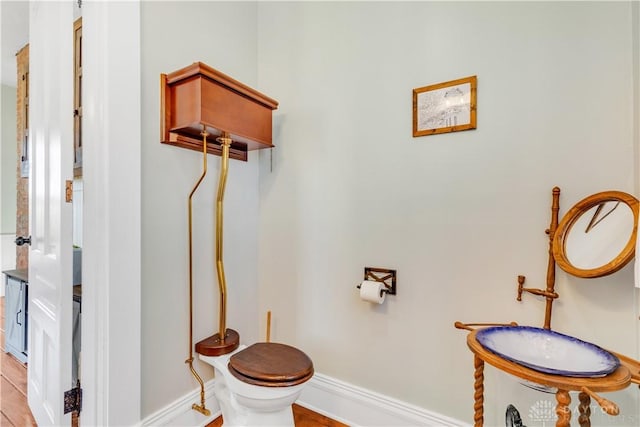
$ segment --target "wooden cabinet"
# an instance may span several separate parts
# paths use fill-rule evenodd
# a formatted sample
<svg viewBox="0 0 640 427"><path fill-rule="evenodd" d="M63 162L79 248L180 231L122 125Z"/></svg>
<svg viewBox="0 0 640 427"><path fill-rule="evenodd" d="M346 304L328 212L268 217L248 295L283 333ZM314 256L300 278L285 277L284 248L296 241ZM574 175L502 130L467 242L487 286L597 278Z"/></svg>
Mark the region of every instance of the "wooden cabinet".
<svg viewBox="0 0 640 427"><path fill-rule="evenodd" d="M28 320L27 303L28 283L26 279L21 273L13 271L5 272L5 343L4 347L7 352L12 354L23 363L27 363L27 324Z"/></svg>
<svg viewBox="0 0 640 427"><path fill-rule="evenodd" d="M207 153L220 155L221 149L215 138L226 132L232 140L229 153L229 158L246 161L248 150L272 148L272 112L278 107L278 102L201 62L198 62L171 73L161 75L161 142L167 144L202 152L202 132L204 127L210 137L207 142Z"/></svg>

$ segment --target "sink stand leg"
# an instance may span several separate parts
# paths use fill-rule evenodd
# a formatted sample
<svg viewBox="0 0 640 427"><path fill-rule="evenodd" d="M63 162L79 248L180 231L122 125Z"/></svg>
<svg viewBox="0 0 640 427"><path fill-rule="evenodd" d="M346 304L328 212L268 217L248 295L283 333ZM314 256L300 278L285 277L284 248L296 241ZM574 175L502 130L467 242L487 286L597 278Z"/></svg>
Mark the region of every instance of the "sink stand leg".
<svg viewBox="0 0 640 427"><path fill-rule="evenodd" d="M484 387L484 373L483 375L484 367L484 361L476 355L474 355L474 365L475 369L474 376L475 381L474 382L474 427L483 427L483 419Z"/></svg>
<svg viewBox="0 0 640 427"><path fill-rule="evenodd" d="M590 407L591 399L589 395L584 392L580 392L579 397L580 402L579 409L580 414L578 420L581 427L591 427L590 419L591 411Z"/></svg>
<svg viewBox="0 0 640 427"><path fill-rule="evenodd" d="M571 402L571 399L568 391L559 389L556 394L557 405L556 408L556 413L558 417L556 424L556 427L570 427L571 412L569 406Z"/></svg>

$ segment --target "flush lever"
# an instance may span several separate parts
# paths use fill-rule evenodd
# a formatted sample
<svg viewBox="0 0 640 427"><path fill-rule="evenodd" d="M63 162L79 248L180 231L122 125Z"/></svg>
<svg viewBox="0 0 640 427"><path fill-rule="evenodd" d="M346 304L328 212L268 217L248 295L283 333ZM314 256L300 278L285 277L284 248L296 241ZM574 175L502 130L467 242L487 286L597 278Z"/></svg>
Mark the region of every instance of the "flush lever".
<svg viewBox="0 0 640 427"><path fill-rule="evenodd" d="M31 245L31 236L26 237L22 236L18 236L15 240L15 244L18 246L23 246L21 245L27 244Z"/></svg>

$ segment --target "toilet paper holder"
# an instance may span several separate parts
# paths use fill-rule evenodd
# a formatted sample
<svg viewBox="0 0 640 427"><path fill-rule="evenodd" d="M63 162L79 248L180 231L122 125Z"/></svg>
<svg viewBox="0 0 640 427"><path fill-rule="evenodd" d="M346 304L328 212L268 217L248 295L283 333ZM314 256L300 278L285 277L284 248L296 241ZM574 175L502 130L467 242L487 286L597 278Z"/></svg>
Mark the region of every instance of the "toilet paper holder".
<svg viewBox="0 0 640 427"><path fill-rule="evenodd" d="M385 287L381 292L384 292L390 295L396 295L396 270L390 269L379 268L369 267L364 267L364 281L369 280L383 283ZM357 287L359 290L362 284L358 284Z"/></svg>

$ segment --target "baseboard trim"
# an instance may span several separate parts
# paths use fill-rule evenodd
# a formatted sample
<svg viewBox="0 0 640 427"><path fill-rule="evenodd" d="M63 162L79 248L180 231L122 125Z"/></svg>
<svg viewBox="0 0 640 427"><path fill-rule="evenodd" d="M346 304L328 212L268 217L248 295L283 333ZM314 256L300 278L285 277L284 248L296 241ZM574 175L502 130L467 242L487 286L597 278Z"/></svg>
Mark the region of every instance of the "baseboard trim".
<svg viewBox="0 0 640 427"><path fill-rule="evenodd" d="M200 427L205 426L219 416L221 412L218 403L213 394L214 379L205 382L205 391L206 407L211 411L211 415L207 417L192 409L192 403L200 403L200 389L197 388L163 408L148 416L141 421L140 426L144 427L151 426L171 426L194 427Z"/></svg>
<svg viewBox="0 0 640 427"><path fill-rule="evenodd" d="M468 427L470 424L398 400L330 377L322 374L316 373L304 390L297 403L315 412L351 426L433 426Z"/></svg>
<svg viewBox="0 0 640 427"><path fill-rule="evenodd" d="M306 386L297 404L332 419L351 426L406 426L469 427L469 424L398 400L321 374L316 373ZM220 415L220 408L213 394L213 386L215 379L205 382L205 394L207 406L212 412L212 416L206 417L191 409L191 404L199 402L199 389L196 389L142 420L139 426L166 426L201 427L211 422Z"/></svg>

